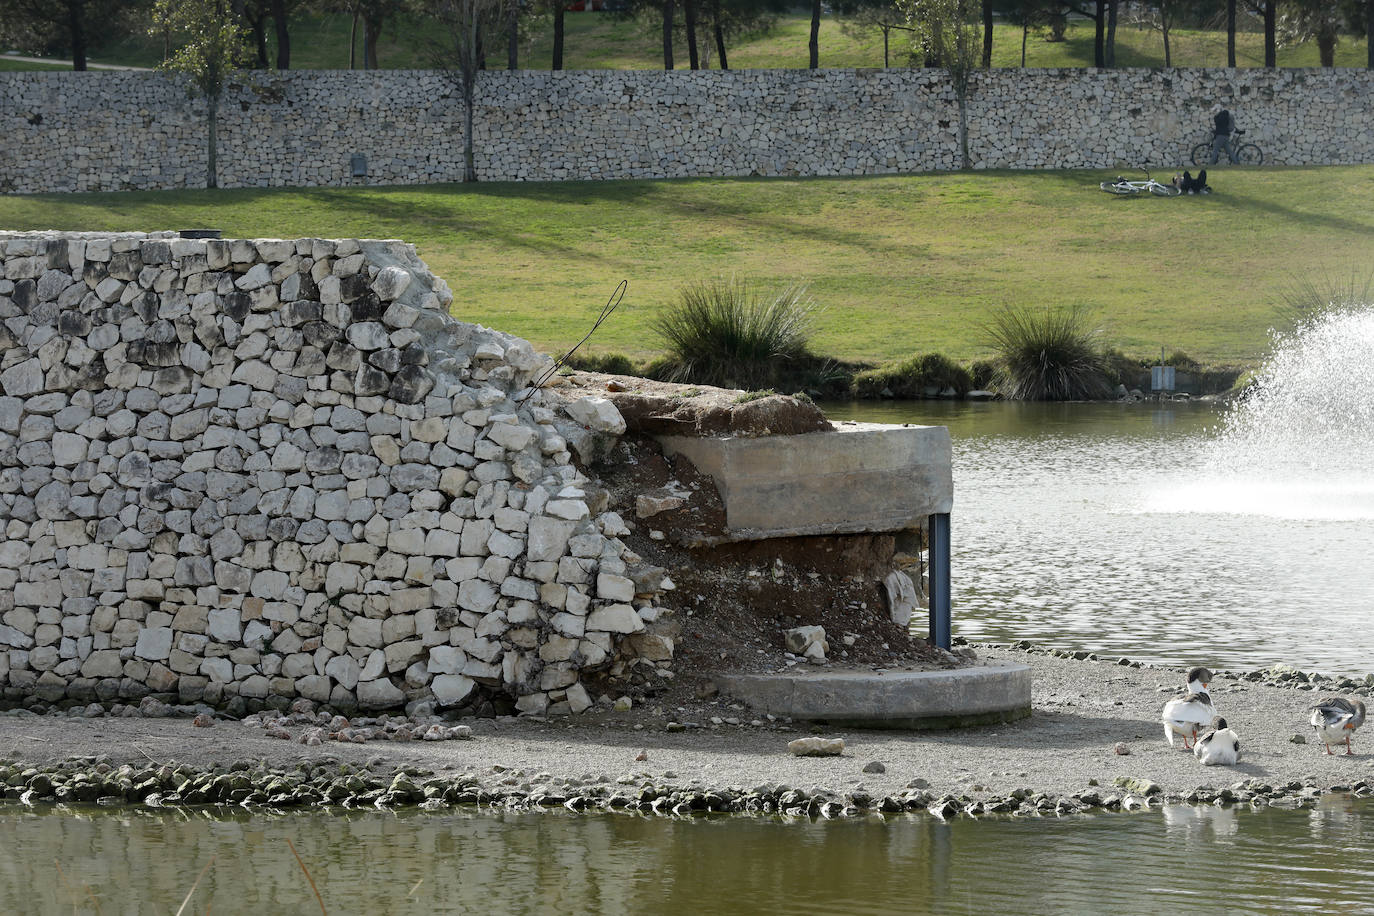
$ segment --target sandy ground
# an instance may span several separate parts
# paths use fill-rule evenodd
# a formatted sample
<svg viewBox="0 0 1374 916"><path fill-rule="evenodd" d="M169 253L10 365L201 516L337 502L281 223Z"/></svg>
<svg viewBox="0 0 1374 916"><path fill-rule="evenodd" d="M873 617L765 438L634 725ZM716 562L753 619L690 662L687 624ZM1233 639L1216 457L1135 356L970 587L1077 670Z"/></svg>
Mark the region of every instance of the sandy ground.
<svg viewBox="0 0 1374 916"><path fill-rule="evenodd" d="M1189 752L1167 746L1157 717L1164 700L1182 686L1181 669L1135 668L1104 662L1070 660L1004 648L978 647L984 660L1027 662L1034 670L1033 716L1015 724L936 732L894 732L836 729L806 723L750 725L751 714L724 698L715 706L684 711L647 708L568 720L468 719L475 737L471 741L331 743L316 747L266 737L263 731L227 720L199 729L187 719L0 717L0 758L32 764L59 762L72 756L108 754L113 763L177 762L201 768L246 759L283 767L330 758L387 770L403 765L474 774L490 785L539 773L608 781L645 774L656 781L686 786L697 780L707 788L777 785L842 792L860 785L873 794L893 793L920 777L933 793L1002 794L1021 788L1061 795L1087 789L1093 779L1106 788L1118 776L1147 778L1173 794L1204 786L1219 788L1253 777L1276 787L1310 778L1323 788L1374 779L1374 727L1354 739L1355 756L1327 756L1306 720L1317 692L1256 685L1218 675L1211 686L1214 703L1242 738L1243 762L1235 767L1202 767ZM812 733L845 738L846 753L836 758L798 758L787 753L787 741ZM701 722L704 728L668 732L669 720ZM862 772L873 761L884 765L883 773ZM742 723L711 725L709 715ZM1114 753L1116 742L1125 742L1130 754ZM1293 735L1305 735L1307 744L1292 743Z"/></svg>

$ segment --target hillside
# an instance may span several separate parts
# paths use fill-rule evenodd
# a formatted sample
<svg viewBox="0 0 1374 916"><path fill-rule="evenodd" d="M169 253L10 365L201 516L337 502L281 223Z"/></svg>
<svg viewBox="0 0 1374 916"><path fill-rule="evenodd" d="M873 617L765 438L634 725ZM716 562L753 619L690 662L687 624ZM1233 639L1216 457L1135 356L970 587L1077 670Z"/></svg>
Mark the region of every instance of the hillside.
<svg viewBox="0 0 1374 916"><path fill-rule="evenodd" d="M1264 352L1288 291L1305 279L1321 287L1368 275L1374 222L1374 166L1214 171L1215 194L1203 197L1118 199L1096 189L1105 173L1087 171L938 173L860 179L635 181L458 185L356 189L241 190L0 197L0 227L123 230L215 226L231 236L405 238L455 291L454 314L525 337L556 352L581 338L620 279L630 281L624 305L598 333L589 350L650 356L659 348L649 329L657 311L694 278L732 275L774 285L804 281L823 310L814 346L823 356L880 363L931 350L968 360L988 354L983 324L994 310L1009 303L1045 306L1082 302L1096 308L1107 343L1139 357L1179 349L1208 364L1251 364Z"/></svg>

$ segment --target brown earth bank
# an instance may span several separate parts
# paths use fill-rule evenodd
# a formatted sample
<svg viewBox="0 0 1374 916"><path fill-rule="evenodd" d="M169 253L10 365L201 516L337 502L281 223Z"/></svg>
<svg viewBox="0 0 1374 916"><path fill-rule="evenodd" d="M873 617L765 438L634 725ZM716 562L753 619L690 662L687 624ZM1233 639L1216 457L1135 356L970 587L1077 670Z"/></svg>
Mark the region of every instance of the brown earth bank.
<svg viewBox="0 0 1374 916"><path fill-rule="evenodd" d="M204 728L176 718L38 716L24 712L0 713L0 781L10 783L5 797L16 797L37 775L27 768L104 770L126 764L143 775L163 773L163 794L184 776L234 766L251 773L354 774L362 803L477 802L523 805L535 800L579 807L648 807L655 799L693 810L787 810L789 800L814 814L817 804L855 812L871 807L895 810L932 807L945 815L1018 810L1073 811L1087 807L1144 806L1147 799L1249 801L1253 804L1304 804L1328 790L1369 794L1374 777L1374 735L1355 734L1353 755L1327 755L1308 724L1308 709L1320 694L1368 692L1370 688L1279 671L1248 675L1218 673L1210 688L1215 705L1241 737L1243 761L1234 767L1208 767L1164 741L1158 711L1182 687L1183 671L982 645L977 654L986 662L1028 664L1033 670L1033 716L1018 723L938 732L896 732L844 729L758 717L730 697L719 695L675 707L649 700L626 710L599 711L568 719L515 718L467 719L472 740L336 742L307 747L298 742L310 722L277 722L279 739L248 723L221 719ZM844 753L835 757L797 757L788 752L788 741L813 734L845 739ZM409 795L386 792L398 770L414 783ZM419 794L426 782L448 789Z"/></svg>

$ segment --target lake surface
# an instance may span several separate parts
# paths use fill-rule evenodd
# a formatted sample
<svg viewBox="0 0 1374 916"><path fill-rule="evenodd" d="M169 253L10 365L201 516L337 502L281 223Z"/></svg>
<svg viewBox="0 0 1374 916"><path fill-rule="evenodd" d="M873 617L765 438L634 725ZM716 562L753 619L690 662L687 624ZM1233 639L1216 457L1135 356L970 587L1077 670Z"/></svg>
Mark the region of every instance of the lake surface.
<svg viewBox="0 0 1374 916"><path fill-rule="evenodd" d="M660 914L841 913L1219 913L1368 912L1374 897L1374 872L1362 865L1374 856L1374 805L1330 796L1315 810L1248 810L1180 806L1133 814L1099 814L1062 818L940 821L924 815L813 822L741 817L682 820L624 815L376 813L211 816L207 813L0 808L0 912L20 914L172 914L194 888L185 913L318 913L319 904L287 841L295 845L331 914L536 913Z"/></svg>
<svg viewBox="0 0 1374 916"><path fill-rule="evenodd" d="M1161 663L1252 669L1283 662L1304 670L1363 675L1374 669L1374 580L1368 555L1374 543L1374 478L1333 472L1321 455L1303 456L1300 441L1279 449L1296 460L1276 473L1260 474L1246 464L1255 448L1231 455L1219 429L1223 414L1215 407L1198 403L1070 404L921 402L824 405L830 418L948 426L954 443L953 578L954 633L972 640L1005 641L1020 639Z"/></svg>

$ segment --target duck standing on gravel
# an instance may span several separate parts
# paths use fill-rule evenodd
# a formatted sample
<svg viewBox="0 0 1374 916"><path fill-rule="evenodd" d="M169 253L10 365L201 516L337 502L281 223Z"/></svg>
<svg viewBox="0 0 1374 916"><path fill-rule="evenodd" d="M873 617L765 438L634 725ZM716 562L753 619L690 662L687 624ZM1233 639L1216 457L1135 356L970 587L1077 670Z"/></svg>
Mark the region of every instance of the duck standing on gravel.
<svg viewBox="0 0 1374 916"><path fill-rule="evenodd" d="M1165 704L1161 716L1166 737L1171 747L1174 746L1174 734L1183 737L1184 749L1191 749L1190 740L1196 741L1199 731L1210 724L1216 714L1207 691L1212 675L1208 668L1194 667L1187 672L1187 693L1183 696L1172 699Z"/></svg>
<svg viewBox="0 0 1374 916"><path fill-rule="evenodd" d="M1194 754L1203 765L1210 766L1218 765L1231 766L1239 762L1241 758L1240 742L1236 733L1229 728L1225 719L1217 715L1211 720L1210 729L1198 739L1194 747Z"/></svg>
<svg viewBox="0 0 1374 916"><path fill-rule="evenodd" d="M1317 731L1326 747L1326 754L1331 755L1330 745L1344 743L1347 749L1346 755L1354 754L1349 743L1354 731L1364 723L1366 714L1365 704L1360 700L1351 701L1338 697L1326 697L1310 708L1312 712L1310 723Z"/></svg>

